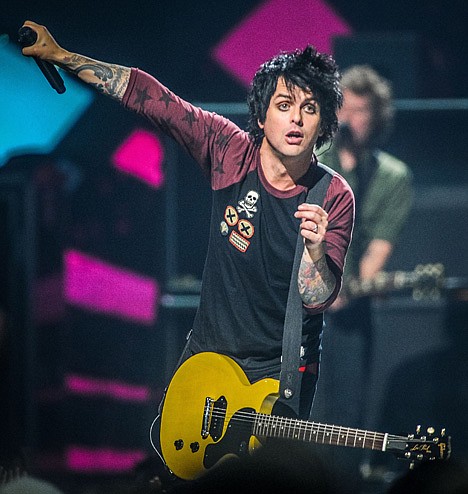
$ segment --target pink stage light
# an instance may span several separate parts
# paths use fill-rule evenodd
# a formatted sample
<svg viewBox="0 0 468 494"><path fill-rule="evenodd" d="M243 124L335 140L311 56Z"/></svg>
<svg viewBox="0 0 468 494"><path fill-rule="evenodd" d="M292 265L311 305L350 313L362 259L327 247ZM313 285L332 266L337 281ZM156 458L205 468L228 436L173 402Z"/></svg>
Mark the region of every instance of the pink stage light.
<svg viewBox="0 0 468 494"><path fill-rule="evenodd" d="M88 310L115 316L145 324L151 324L156 321L159 296L159 286L155 280L112 265L101 260L74 250L64 252L64 283L65 299L68 303Z"/></svg>
<svg viewBox="0 0 468 494"><path fill-rule="evenodd" d="M107 397L123 401L142 402L146 402L150 400L150 389L145 386L138 386L119 381L93 378L76 375L67 375L65 378L65 388L67 392L88 397Z"/></svg>
<svg viewBox="0 0 468 494"><path fill-rule="evenodd" d="M153 133L142 129L138 129L131 133L123 143L117 148L112 157L112 162L117 168L126 173L131 174L155 188L159 188L163 185L164 179L163 166L164 152L163 147L158 137Z"/></svg>
<svg viewBox="0 0 468 494"><path fill-rule="evenodd" d="M68 469L76 472L91 473L122 472L132 470L136 464L145 459L147 455L143 451L137 450L133 450L127 451L108 448L89 448L78 446L72 446L67 449L66 454L65 462Z"/></svg>
<svg viewBox="0 0 468 494"><path fill-rule="evenodd" d="M352 31L350 26L323 0L268 0L262 4L242 22L236 27L214 48L212 56L223 68L242 83L248 85L256 71L263 62L282 51L291 51L298 48L303 48L308 44L314 45L320 52L332 53L332 37L338 35L350 35Z"/></svg>

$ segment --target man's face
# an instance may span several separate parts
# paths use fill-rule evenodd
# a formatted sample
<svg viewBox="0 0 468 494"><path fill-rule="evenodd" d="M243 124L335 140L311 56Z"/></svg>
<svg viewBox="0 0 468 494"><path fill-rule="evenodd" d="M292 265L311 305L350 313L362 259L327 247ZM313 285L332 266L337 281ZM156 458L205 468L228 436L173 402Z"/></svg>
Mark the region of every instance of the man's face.
<svg viewBox="0 0 468 494"><path fill-rule="evenodd" d="M372 111L370 97L358 95L347 89L344 89L343 94L343 105L338 114L338 119L340 123L347 123L353 136L354 140L357 144L364 145L366 144L371 134L372 128Z"/></svg>
<svg viewBox="0 0 468 494"><path fill-rule="evenodd" d="M280 78L267 110L264 124L259 121L259 125L264 131L265 136L263 145L282 159L290 157L300 157L310 160L316 140L320 134L320 107L312 92L305 92L296 86L290 93L282 77Z"/></svg>

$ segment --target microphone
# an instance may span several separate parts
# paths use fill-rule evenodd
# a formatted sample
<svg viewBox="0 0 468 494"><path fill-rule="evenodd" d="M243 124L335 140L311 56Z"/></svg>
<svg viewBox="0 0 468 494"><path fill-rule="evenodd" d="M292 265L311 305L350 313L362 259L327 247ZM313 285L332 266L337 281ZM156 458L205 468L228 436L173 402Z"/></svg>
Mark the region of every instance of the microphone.
<svg viewBox="0 0 468 494"><path fill-rule="evenodd" d="M54 89L60 94L64 93L66 89L62 78L53 64L36 57L33 57L37 65L52 87ZM37 33L31 28L23 26L18 30L18 41L22 47L26 47L34 45L37 40Z"/></svg>

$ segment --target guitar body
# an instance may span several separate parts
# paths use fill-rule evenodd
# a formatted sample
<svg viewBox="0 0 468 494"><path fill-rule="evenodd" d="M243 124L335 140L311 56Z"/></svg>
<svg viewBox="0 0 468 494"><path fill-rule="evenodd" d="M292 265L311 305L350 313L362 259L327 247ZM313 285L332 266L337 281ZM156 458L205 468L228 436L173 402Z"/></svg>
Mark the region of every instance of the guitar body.
<svg viewBox="0 0 468 494"><path fill-rule="evenodd" d="M162 455L167 466L178 477L184 479L193 479L216 464L221 459L230 453L241 457L261 445L252 434L252 421L255 413L270 414L274 403L279 395L279 381L267 378L251 385L242 369L231 358L215 353L207 352L194 355L180 366L172 379L165 396L161 415L160 434L160 442Z"/></svg>

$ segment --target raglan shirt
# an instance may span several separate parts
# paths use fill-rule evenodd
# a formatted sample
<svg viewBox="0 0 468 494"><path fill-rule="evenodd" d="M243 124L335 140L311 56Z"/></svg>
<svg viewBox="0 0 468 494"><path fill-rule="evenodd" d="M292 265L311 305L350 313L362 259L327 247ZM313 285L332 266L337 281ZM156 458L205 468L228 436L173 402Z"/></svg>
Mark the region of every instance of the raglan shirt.
<svg viewBox="0 0 468 494"><path fill-rule="evenodd" d="M251 380L276 374L280 364L284 317L300 221L293 216L299 204L305 201L308 189L314 183L317 161L313 161L308 172L297 186L287 191L277 190L268 183L262 171L259 148L247 133L227 118L194 106L178 97L150 75L138 69L132 69L129 84L123 99L124 105L149 119L158 129L172 137L194 158L211 182L212 204L209 242L203 274L199 307L194 320L190 345L192 352L211 351L229 355L241 365ZM327 261L337 280L335 291L325 303L312 307L304 306L303 344L306 350L306 362L318 361L324 311L335 299L340 288L346 253L351 238L354 215L353 193L345 180L338 174L334 174L322 206L328 213L329 226L325 238Z"/></svg>

